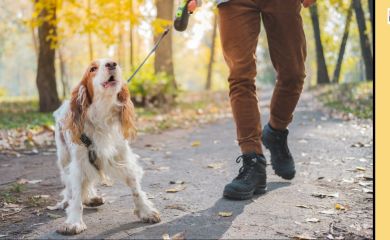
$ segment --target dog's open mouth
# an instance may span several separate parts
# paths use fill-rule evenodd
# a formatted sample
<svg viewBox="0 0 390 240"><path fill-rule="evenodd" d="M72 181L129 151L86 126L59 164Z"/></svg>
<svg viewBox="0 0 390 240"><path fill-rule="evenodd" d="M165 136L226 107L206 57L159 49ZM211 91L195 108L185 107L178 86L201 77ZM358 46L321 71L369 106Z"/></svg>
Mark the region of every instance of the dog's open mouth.
<svg viewBox="0 0 390 240"><path fill-rule="evenodd" d="M109 79L102 84L104 88L107 88L115 85L117 81L116 81L114 76L112 74Z"/></svg>

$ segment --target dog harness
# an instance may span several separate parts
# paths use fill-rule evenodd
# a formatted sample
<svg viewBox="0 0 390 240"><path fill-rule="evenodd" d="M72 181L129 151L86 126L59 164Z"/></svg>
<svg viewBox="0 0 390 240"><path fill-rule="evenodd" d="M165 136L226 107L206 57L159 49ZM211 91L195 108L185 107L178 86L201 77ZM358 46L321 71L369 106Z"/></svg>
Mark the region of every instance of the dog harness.
<svg viewBox="0 0 390 240"><path fill-rule="evenodd" d="M99 172L99 166L98 166L96 161L97 159L97 155L95 150L90 147L92 145L92 141L87 135L83 133L80 137L81 142L83 143L88 150L88 155L89 161Z"/></svg>

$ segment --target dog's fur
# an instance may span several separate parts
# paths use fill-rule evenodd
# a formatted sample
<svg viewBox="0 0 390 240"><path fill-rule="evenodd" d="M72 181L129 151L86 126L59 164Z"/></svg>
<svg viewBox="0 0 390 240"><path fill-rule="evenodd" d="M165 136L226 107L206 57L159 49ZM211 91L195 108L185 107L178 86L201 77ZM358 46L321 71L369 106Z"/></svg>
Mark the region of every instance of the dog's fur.
<svg viewBox="0 0 390 240"><path fill-rule="evenodd" d="M85 230L86 226L82 218L83 204L89 206L97 206L104 203L103 198L97 195L94 185L101 178L105 179L105 174L123 181L132 189L135 206L135 213L142 221L155 223L160 221L159 213L141 188L140 182L144 171L137 163L138 156L134 154L128 143L135 135L134 110L126 84L122 79L120 67L110 60L106 59L101 59L91 63L77 87L72 91L71 101L65 101L59 109L54 112L55 122L55 139L57 147L58 163L61 174L61 179L65 186L62 194L64 199L53 208L66 208L67 218L65 223L56 230L61 234L77 234ZM93 141L91 147L97 154L96 167L89 162L88 149L80 140L81 133L87 136Z"/></svg>

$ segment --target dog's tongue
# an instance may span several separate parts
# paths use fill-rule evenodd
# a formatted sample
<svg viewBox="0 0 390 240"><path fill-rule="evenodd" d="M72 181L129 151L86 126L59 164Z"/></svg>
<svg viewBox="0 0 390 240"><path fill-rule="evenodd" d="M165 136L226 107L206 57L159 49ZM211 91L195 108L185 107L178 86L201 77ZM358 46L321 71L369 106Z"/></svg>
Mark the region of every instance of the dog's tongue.
<svg viewBox="0 0 390 240"><path fill-rule="evenodd" d="M115 85L115 81L107 81L103 83L103 87L105 88L109 88L111 86Z"/></svg>

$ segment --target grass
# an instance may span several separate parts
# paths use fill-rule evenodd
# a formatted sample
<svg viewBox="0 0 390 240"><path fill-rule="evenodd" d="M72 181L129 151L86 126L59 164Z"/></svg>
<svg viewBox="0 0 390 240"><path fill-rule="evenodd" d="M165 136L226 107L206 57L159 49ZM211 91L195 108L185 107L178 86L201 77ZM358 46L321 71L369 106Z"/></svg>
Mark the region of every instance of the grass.
<svg viewBox="0 0 390 240"><path fill-rule="evenodd" d="M373 82L358 82L356 83L347 83L336 85L331 85L321 86L319 89L319 98L325 105L329 107L345 113L350 113L359 118L366 119L373 119Z"/></svg>
<svg viewBox="0 0 390 240"><path fill-rule="evenodd" d="M184 93L179 96L173 105L156 108L136 108L136 112L137 118L148 121L154 121L156 129L163 130L169 129L175 126L169 119L164 119L160 121L155 121L153 120L156 116L163 115L172 117L173 112L179 112L179 114L184 115L186 119L192 119L198 117L197 111L200 109L207 109L211 107L218 108L224 108L226 93L207 92L202 93ZM44 126L49 126L54 124L54 119L51 113L42 113L38 112L38 100L33 98L11 97L0 97L0 129L32 129Z"/></svg>
<svg viewBox="0 0 390 240"><path fill-rule="evenodd" d="M16 98L4 97L0 99L0 129L9 129L20 128L31 129L39 126L48 125L52 125L54 121L51 113L41 113L37 111L38 107L38 102L36 99L22 98Z"/></svg>

